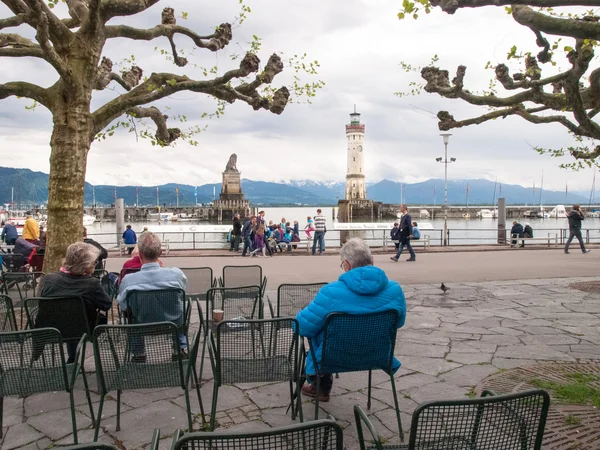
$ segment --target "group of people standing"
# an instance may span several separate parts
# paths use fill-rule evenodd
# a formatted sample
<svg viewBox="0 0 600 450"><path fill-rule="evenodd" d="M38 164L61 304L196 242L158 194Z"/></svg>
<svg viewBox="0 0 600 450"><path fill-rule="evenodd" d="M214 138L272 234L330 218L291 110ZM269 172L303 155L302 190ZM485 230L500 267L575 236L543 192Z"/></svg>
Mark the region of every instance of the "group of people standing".
<svg viewBox="0 0 600 450"><path fill-rule="evenodd" d="M279 250L284 252L283 248L290 252L295 244L301 242L300 231L300 226L297 220L291 222L282 217L280 224L272 221L266 223L264 211L260 211L256 216L246 217L243 224L238 213L234 216L230 236L230 251L239 251L242 244L242 256L255 256L270 257ZM312 255L316 254L318 244L319 255L325 251L326 220L319 208L315 217L308 217L304 230L307 239L313 239Z"/></svg>

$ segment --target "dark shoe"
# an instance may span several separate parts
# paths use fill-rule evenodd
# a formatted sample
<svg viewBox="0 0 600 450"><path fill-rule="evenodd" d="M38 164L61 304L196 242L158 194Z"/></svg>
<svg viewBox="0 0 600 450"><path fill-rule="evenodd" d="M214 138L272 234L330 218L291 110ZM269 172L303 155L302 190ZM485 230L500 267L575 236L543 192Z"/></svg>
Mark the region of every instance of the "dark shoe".
<svg viewBox="0 0 600 450"><path fill-rule="evenodd" d="M146 355L135 355L131 357L131 362L136 363L146 363L147 359Z"/></svg>
<svg viewBox="0 0 600 450"><path fill-rule="evenodd" d="M394 257L390 257L391 260L395 262L399 261L398 260L398 258Z"/></svg>
<svg viewBox="0 0 600 450"><path fill-rule="evenodd" d="M412 257L408 259L405 261L412 262L416 261L416 258L412 258Z"/></svg>
<svg viewBox="0 0 600 450"><path fill-rule="evenodd" d="M518 247L524 248L526 246L523 244Z"/></svg>
<svg viewBox="0 0 600 450"><path fill-rule="evenodd" d="M317 393L316 389L313 385L309 384L307 384L302 387L302 394L306 395L306 396L314 398L317 397ZM328 402L330 398L330 397L329 393L325 393L321 392L319 395L319 401L322 402Z"/></svg>
<svg viewBox="0 0 600 450"><path fill-rule="evenodd" d="M584 254L588 253L592 250L587 249L583 251Z"/></svg>
<svg viewBox="0 0 600 450"><path fill-rule="evenodd" d="M565 250L564 253L566 254L570 254L568 253L570 252Z"/></svg>

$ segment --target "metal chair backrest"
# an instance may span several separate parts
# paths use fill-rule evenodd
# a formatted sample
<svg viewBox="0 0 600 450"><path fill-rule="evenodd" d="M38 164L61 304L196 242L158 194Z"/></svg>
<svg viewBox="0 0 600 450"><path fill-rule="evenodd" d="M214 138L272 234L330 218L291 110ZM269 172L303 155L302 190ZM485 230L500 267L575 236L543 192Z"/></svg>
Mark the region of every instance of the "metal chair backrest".
<svg viewBox="0 0 600 450"><path fill-rule="evenodd" d="M340 426L331 418L312 421L264 430L247 432L242 431L198 432L184 434L179 431L173 436L172 450L192 450L237 449L254 450L277 449L299 449L344 450L343 432Z"/></svg>
<svg viewBox="0 0 600 450"><path fill-rule="evenodd" d="M427 442L445 442L444 448L469 448L503 450L521 449L526 450L540 450L550 402L549 394L542 390L531 390L507 395L485 395L480 398L429 402L419 405L413 413L409 445L409 449L428 448Z"/></svg>
<svg viewBox="0 0 600 450"><path fill-rule="evenodd" d="M221 282L221 286L228 288L232 287L255 286L259 286L263 289L264 280L262 272L262 267L258 265L240 266L234 266L231 265L223 267Z"/></svg>
<svg viewBox="0 0 600 450"><path fill-rule="evenodd" d="M299 311L303 309L313 300L320 289L328 283L322 282L323 283L299 284L283 284L278 287L277 296L277 306L276 317L295 317Z"/></svg>
<svg viewBox="0 0 600 450"><path fill-rule="evenodd" d="M189 303L184 290L180 289L164 289L160 290L132 290L127 293L127 300L129 318L132 323L137 323L172 322L178 325L188 325L190 312Z"/></svg>
<svg viewBox="0 0 600 450"><path fill-rule="evenodd" d="M28 323L28 328L53 328L58 330L61 334L63 341L78 341L85 334L91 336L91 328L88 319L86 305L84 301L81 297L33 297L25 299L25 307Z"/></svg>
<svg viewBox="0 0 600 450"><path fill-rule="evenodd" d="M332 313L327 316L325 321L323 339L321 361L319 367L321 373L338 373L379 369L391 374L399 315L396 310L388 310L379 312L362 314Z"/></svg>
<svg viewBox="0 0 600 450"><path fill-rule="evenodd" d="M35 393L53 391L67 391L69 387L67 368L65 362L62 338L58 330L50 328L41 328L41 329L17 331L16 332L0 333L0 367L2 367L2 381L0 385L0 397L11 396L27 396Z"/></svg>
<svg viewBox="0 0 600 450"><path fill-rule="evenodd" d="M124 390L169 387L181 387L185 389L184 365L180 356L179 331L177 326L170 322L159 322L146 324L124 325L99 325L94 330L94 354L99 386L103 394L116 390ZM199 333L194 340L189 355L189 362L195 362L199 343Z"/></svg>
<svg viewBox="0 0 600 450"><path fill-rule="evenodd" d="M6 272L19 272L26 262L25 257L21 254L16 253L7 254L3 255L2 259L2 263L6 270Z"/></svg>
<svg viewBox="0 0 600 450"><path fill-rule="evenodd" d="M224 320L216 326L216 335L211 333L212 347L216 351L215 358L215 383L222 385L240 383L294 381L298 370L298 322L292 318L276 318L238 321Z"/></svg>
<svg viewBox="0 0 600 450"><path fill-rule="evenodd" d="M213 323L212 316L215 309L223 310L223 320L231 320L243 318L248 319L259 319L263 318L261 290L260 286L256 285L228 288L214 288L209 290L206 295L206 322L207 326L206 333Z"/></svg>
<svg viewBox="0 0 600 450"><path fill-rule="evenodd" d="M198 267L196 268L181 268L187 279L186 292L188 296L204 300L206 297L206 292L216 286L216 280L214 279L212 267Z"/></svg>
<svg viewBox="0 0 600 450"><path fill-rule="evenodd" d="M12 300L9 296L5 295L0 295L0 332L18 331Z"/></svg>
<svg viewBox="0 0 600 450"><path fill-rule="evenodd" d="M119 282L120 284L120 282L126 275L138 272L142 269L140 268L125 268L120 271Z"/></svg>
<svg viewBox="0 0 600 450"><path fill-rule="evenodd" d="M42 272L6 272L2 274L3 285L7 294L9 290L14 287L18 291L19 299L22 301L31 295L34 296L38 285L39 279L46 275Z"/></svg>

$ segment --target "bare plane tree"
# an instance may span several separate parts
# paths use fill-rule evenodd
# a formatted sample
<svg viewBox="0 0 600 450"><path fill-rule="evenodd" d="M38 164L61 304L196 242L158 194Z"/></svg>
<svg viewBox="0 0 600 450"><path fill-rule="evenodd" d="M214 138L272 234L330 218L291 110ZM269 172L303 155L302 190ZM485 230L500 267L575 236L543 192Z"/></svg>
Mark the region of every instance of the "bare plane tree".
<svg viewBox="0 0 600 450"><path fill-rule="evenodd" d="M142 69L135 65L119 74L113 72L113 62L102 53L107 41L117 39L148 41L165 37L169 41L173 63L181 67L188 61L178 53L174 40L175 35L186 36L196 48L215 52L227 46L232 38L232 26L224 22L208 35L201 35L188 28L177 25L173 8L164 8L160 24L148 29L135 28L127 25L110 25L110 19L136 15L158 4L160 0L66 0L70 17L59 18L54 7L60 0L1 0L13 14L0 20L0 57L7 58L33 57L43 59L53 68L58 78L48 89L25 81L11 81L0 84L0 100L12 96L29 98L48 109L52 113L53 127L50 143L51 148L48 209L49 213L45 270L57 270L69 244L81 238L85 179L87 156L93 141L108 125L123 115L152 120L156 126L155 143L167 146L182 136L182 130L168 127L168 117L151 104L176 92L185 91L208 95L223 102L243 101L255 110L264 109L276 114L283 112L291 92L285 87L264 89L284 67L280 57L274 53L262 67L255 52L247 52L237 67L212 78L198 80L171 73L152 73L144 79ZM126 91L95 110L91 110L92 91L105 89L113 80ZM31 27L35 32L35 41L18 34L5 33L6 28Z"/></svg>
<svg viewBox="0 0 600 450"><path fill-rule="evenodd" d="M534 124L558 123L567 129L580 144L566 149L536 149L541 153L548 153L554 156L572 155L575 162L561 166L576 168L597 164L600 147L592 141L600 138L600 126L595 118L600 110L600 68L594 65L595 49L600 39L600 19L590 9L577 14L561 12L559 7L600 7L600 0L417 0L413 1L405 0L399 18L410 16L416 19L421 11L430 12L432 8L438 7L451 15L462 9L489 6L504 6L516 22L530 29L537 45L541 50L537 55L519 54L515 45L507 57L523 62L523 70L511 75L509 68L504 62L494 67L495 79L506 91L506 96L499 96L494 89L479 95L465 88L466 66L459 65L452 80L448 71L440 69L433 64L421 69L421 77L425 82L421 87L427 92L451 99L459 99L473 105L489 107L492 111L473 118L457 120L447 111L438 111L439 129L443 131L483 123L493 119L518 116ZM553 57L555 52L565 50L569 66L566 70L554 70L552 74L544 76L542 66L554 68ZM564 40L559 47L560 38L573 38L573 47L564 46ZM548 41L548 36L554 36L555 42Z"/></svg>

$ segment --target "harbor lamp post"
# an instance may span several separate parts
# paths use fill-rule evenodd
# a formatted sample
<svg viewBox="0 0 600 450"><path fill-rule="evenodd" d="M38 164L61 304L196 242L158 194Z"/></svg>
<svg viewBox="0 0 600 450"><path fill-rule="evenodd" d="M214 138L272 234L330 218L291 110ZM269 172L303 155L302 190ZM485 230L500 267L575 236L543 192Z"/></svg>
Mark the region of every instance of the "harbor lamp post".
<svg viewBox="0 0 600 450"><path fill-rule="evenodd" d="M445 149L444 158L438 157L436 161L444 164L445 169L444 180L444 228L443 245L446 246L447 244L447 219L448 199L447 178L448 168L448 164L456 161L456 158L451 158L448 160L447 150L449 139L452 134L445 133L440 135L443 139Z"/></svg>

